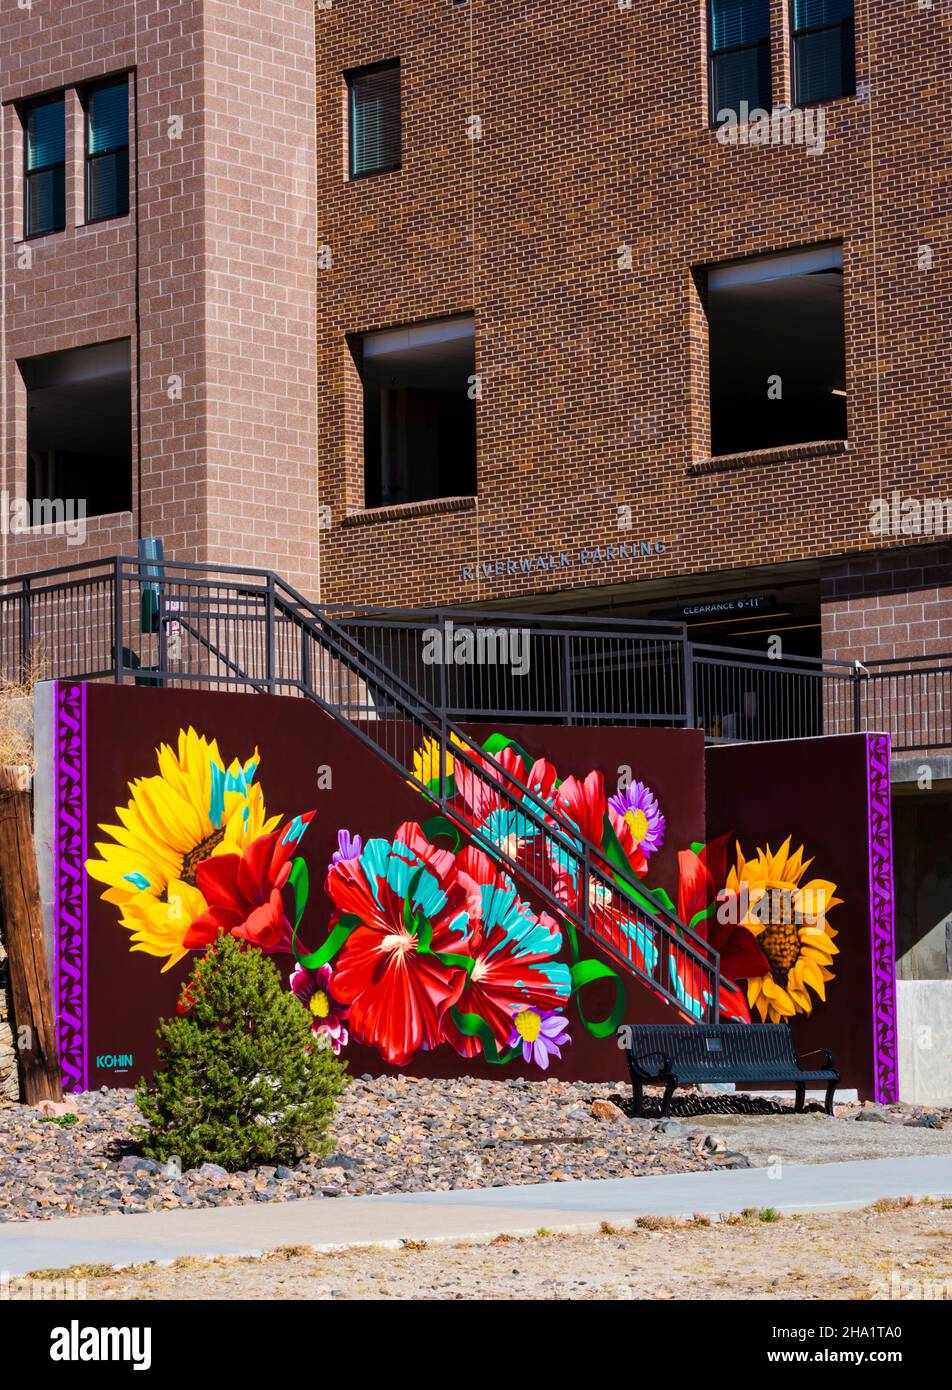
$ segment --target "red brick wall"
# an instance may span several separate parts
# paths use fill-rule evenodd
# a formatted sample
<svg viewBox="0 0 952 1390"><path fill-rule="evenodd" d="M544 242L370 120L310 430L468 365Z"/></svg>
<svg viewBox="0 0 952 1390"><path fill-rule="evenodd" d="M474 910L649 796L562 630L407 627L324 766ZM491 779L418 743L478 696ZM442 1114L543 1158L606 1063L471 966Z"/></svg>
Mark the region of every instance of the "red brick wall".
<svg viewBox="0 0 952 1390"><path fill-rule="evenodd" d="M33 0L32 10L0 9L3 74L3 484L13 495L25 491L25 407L16 358L128 334L140 378L141 494L132 513L91 520L88 550L66 549L61 536L4 537L2 558L7 572L131 548L138 532L163 535L170 556L273 565L325 601L417 602L525 599L549 591L863 552L898 542L869 534L869 504L876 495L936 495L947 483L952 427L941 385L949 371L950 218L941 178L952 154L946 108L950 7L857 0L859 97L828 106L825 154L810 157L802 147L724 148L707 127L704 0L683 6L584 0L570 6L502 0L339 0L315 11L311 0L184 0L172 7L111 0ZM709 462L705 324L691 268L725 259L792 248L832 238L844 241L850 443ZM345 335L472 310L477 328L479 499L364 513L360 387ZM32 243L33 268L19 268L21 136L12 101L123 69L137 70L139 217L77 227L78 165L66 232ZM404 75L403 170L376 179L345 180L344 70L399 55ZM774 97L790 96L783 0L774 0ZM470 116L482 117L483 139L466 138ZM170 376L182 377L182 400L168 399ZM169 117L182 116L182 138L169 139ZM618 269L621 246L631 247L632 269ZM554 555L554 570L518 561ZM924 245L936 268L918 269Z"/></svg>
<svg viewBox="0 0 952 1390"><path fill-rule="evenodd" d="M952 652L952 555L948 544L911 547L887 554L858 556L826 565L822 581L823 652L828 658L872 661Z"/></svg>
<svg viewBox="0 0 952 1390"><path fill-rule="evenodd" d="M15 107L3 110L3 481L11 496L26 493L25 396L16 359L128 335L132 341L134 393L137 376L141 459L136 438L134 512L90 520L87 547L67 547L61 535L8 536L3 557L5 573L133 550L137 533L160 535L173 558L276 565L301 583L315 585L317 564L314 398L313 190L307 173L314 160L312 0L182 0L174 6L98 0L34 0L30 11L6 5L0 13L0 48L4 53L3 100L7 103L129 68L136 74L138 141L130 150L132 201L129 217L82 227L81 138L76 100L71 98L77 152L68 186L66 231L29 242L33 266L22 270L22 133ZM169 397L172 377L181 381L181 398Z"/></svg>
<svg viewBox="0 0 952 1390"><path fill-rule="evenodd" d="M948 7L857 0L859 97L827 106L826 152L812 157L801 147L729 148L707 128L704 4L635 3L629 11L602 0L563 5L503 0L370 0L318 12L319 235L333 250L333 269L318 274L320 488L334 522L323 547L323 599L396 603L512 599L575 585L645 579L870 550L869 500L892 489L933 493L948 476L952 425L936 382L947 378L952 281L944 272L952 229L939 181L952 153L945 110L951 17ZM703 467L709 449L705 322L690 270L712 262L814 244L835 237L844 241L849 445L831 450L793 449ZM359 516L363 501L359 387L344 334L474 310L483 399L478 408L479 500L466 510L407 509L381 518ZM354 183L344 180L343 71L399 55L403 69L403 169ZM782 0L774 0L774 100L790 96ZM566 552L570 565L525 573L509 559ZM632 559L618 543L662 538L664 553ZM581 567L579 550L615 546L614 558ZM482 141L466 138L469 115L483 117ZM935 270L917 268L922 245L931 246ZM631 246L632 270L618 270L618 247ZM632 530L618 530L619 506L632 508Z"/></svg>

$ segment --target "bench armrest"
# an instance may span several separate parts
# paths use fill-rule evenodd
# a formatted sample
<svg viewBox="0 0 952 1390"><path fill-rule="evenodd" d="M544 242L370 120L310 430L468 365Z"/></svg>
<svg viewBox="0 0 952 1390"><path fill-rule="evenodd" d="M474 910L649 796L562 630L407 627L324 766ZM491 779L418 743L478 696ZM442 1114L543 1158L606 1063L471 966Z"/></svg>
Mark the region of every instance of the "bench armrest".
<svg viewBox="0 0 952 1390"><path fill-rule="evenodd" d="M823 1054L825 1058L825 1067L829 1070L835 1070L833 1055L828 1049L819 1048L803 1054L796 1054L798 1063L802 1065L803 1058L810 1057Z"/></svg>
<svg viewBox="0 0 952 1390"><path fill-rule="evenodd" d="M628 1057L630 1066L646 1080L650 1080L663 1075L671 1073L671 1062L668 1056L661 1052L652 1052L636 1056L629 1050ZM645 1068L641 1064L652 1059L660 1061L661 1065L656 1069L652 1071Z"/></svg>

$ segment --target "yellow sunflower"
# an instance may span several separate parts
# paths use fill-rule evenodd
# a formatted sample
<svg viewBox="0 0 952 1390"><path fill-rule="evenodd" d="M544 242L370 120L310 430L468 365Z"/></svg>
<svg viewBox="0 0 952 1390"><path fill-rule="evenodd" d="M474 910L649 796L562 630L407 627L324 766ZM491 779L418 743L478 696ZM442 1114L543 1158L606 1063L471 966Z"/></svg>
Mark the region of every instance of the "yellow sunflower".
<svg viewBox="0 0 952 1390"><path fill-rule="evenodd" d="M156 751L159 774L128 783L131 797L126 806L115 808L120 824L99 826L112 840L95 844L101 858L88 860L85 867L92 878L107 885L101 898L119 907L121 924L132 933L131 949L166 958L165 971L186 954L182 942L190 923L208 907L195 882L198 863L217 854L241 853L249 843L278 826L281 816L267 817L262 790L253 780L260 761L258 751L243 764L236 759L226 767L216 744L190 728L179 732L177 753L164 743Z"/></svg>
<svg viewBox="0 0 952 1390"><path fill-rule="evenodd" d="M426 736L420 749L414 751L412 759L412 771L417 782L429 787L439 783L440 775L440 748L436 739ZM447 788L451 793L450 782L454 774L455 760L453 754L447 750L445 758L445 768ZM450 742L460 748L466 748L458 736L451 732Z"/></svg>
<svg viewBox="0 0 952 1390"><path fill-rule="evenodd" d="M802 881L813 860L804 860L804 846L790 855L790 836L775 854L769 849L758 849L756 859L745 860L738 843L736 864L727 875L726 892L738 895L744 908L739 924L753 933L771 968L768 974L748 980L748 1004L757 1009L762 1021L779 1022L800 1012L810 1013L814 1004L807 987L825 1001L825 983L833 979L832 962L839 949L833 942L837 933L826 921L826 913L843 901L836 897L836 884L819 878Z"/></svg>

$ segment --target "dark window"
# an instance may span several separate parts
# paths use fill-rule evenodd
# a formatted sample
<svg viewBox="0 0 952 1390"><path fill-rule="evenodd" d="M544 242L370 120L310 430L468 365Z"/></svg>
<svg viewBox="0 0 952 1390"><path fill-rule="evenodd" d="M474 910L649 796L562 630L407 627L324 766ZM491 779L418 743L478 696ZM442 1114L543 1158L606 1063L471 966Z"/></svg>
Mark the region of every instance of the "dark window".
<svg viewBox="0 0 952 1390"><path fill-rule="evenodd" d="M86 138L86 222L94 222L126 215L129 210L129 160L128 79L124 76L88 87L84 93Z"/></svg>
<svg viewBox="0 0 952 1390"><path fill-rule="evenodd" d="M703 277L709 329L711 452L716 456L847 437L847 415L842 247L832 243L782 255L753 259L708 269Z"/></svg>
<svg viewBox="0 0 952 1390"><path fill-rule="evenodd" d="M363 384L364 418L365 506L374 507L451 496L476 495L476 428L474 319L462 316L363 335L354 345Z"/></svg>
<svg viewBox="0 0 952 1390"><path fill-rule="evenodd" d="M712 124L718 124L723 111L732 111L738 120L742 119L741 104L746 103L748 109L771 109L770 36L770 0L710 0L709 18L710 30L710 91Z"/></svg>
<svg viewBox="0 0 952 1390"><path fill-rule="evenodd" d="M126 339L27 359L18 364L27 394L27 466L28 496L31 507L43 499L58 499L66 504L82 501L88 517L130 510L132 490L132 436L130 342Z"/></svg>
<svg viewBox="0 0 952 1390"><path fill-rule="evenodd" d="M396 61L355 71L348 75L350 122L349 138L350 154L350 174L352 178L399 169L401 162L401 97L400 62Z"/></svg>
<svg viewBox="0 0 952 1390"><path fill-rule="evenodd" d="M853 0L792 0L793 54L795 104L800 106L852 95L855 91L855 44Z"/></svg>
<svg viewBox="0 0 952 1390"><path fill-rule="evenodd" d="M25 236L30 237L61 231L65 228L65 104L63 94L35 101L24 109L26 194L25 201Z"/></svg>

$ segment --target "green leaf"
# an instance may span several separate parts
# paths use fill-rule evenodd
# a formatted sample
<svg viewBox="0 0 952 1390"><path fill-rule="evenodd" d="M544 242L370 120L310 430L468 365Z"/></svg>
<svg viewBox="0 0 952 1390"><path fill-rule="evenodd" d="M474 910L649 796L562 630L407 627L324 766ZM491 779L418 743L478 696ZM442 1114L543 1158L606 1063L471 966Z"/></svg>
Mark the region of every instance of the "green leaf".
<svg viewBox="0 0 952 1390"><path fill-rule="evenodd" d="M318 950L308 955L303 955L298 952L294 938L292 938L292 948L298 965L305 969L316 970L321 968L332 960L356 927L363 925L360 918L355 914L342 914L326 940Z"/></svg>
<svg viewBox="0 0 952 1390"><path fill-rule="evenodd" d="M309 875L306 861L301 857L296 857L292 862L289 878L289 882L293 892L295 904L295 931L299 928L309 896Z"/></svg>
<svg viewBox="0 0 952 1390"><path fill-rule="evenodd" d="M495 1065L507 1064L520 1054L521 1048L517 1046L500 1055L494 1035L487 1022L479 1015L472 1013L463 1013L454 1006L451 1010L451 1018L461 1033L468 1037L476 1037L480 1041L485 1059Z"/></svg>
<svg viewBox="0 0 952 1390"><path fill-rule="evenodd" d="M440 838L449 838L453 844L453 854L458 853L461 845L461 837L459 829L447 818L443 816L434 816L423 823L421 829L428 840L434 842Z"/></svg>
<svg viewBox="0 0 952 1390"><path fill-rule="evenodd" d="M712 917L715 913L718 905L716 900L709 904L703 909L698 911L692 918L688 925L692 930L700 923Z"/></svg>
<svg viewBox="0 0 952 1390"><path fill-rule="evenodd" d="M625 992L623 983L615 971L602 962L592 959L577 962L571 967L572 991L582 1023L590 1034L597 1038L604 1038L614 1034L623 1017L625 1008ZM593 1023L587 1017L584 1011L581 998L581 990L589 984L602 979L614 980L615 987L615 995L613 1007L605 1019Z"/></svg>

